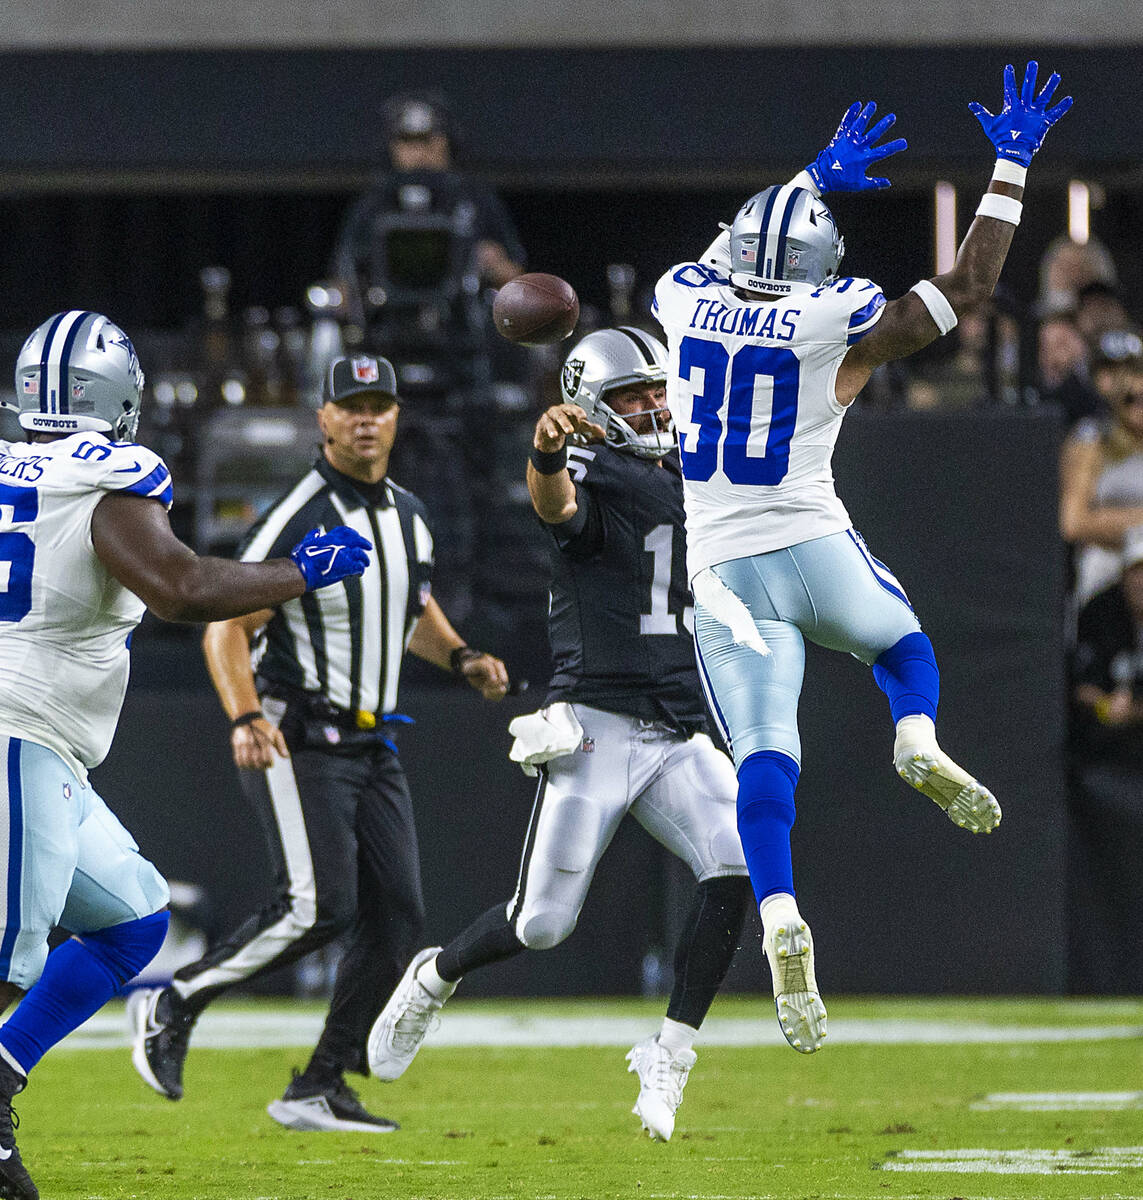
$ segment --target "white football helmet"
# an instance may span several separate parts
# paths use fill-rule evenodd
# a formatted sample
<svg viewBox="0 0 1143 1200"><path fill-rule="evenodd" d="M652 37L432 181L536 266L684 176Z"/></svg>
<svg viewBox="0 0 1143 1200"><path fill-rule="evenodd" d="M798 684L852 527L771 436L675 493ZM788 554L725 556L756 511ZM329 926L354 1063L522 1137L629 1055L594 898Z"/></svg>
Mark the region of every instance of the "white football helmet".
<svg viewBox="0 0 1143 1200"><path fill-rule="evenodd" d="M57 314L42 324L28 337L17 359L15 373L15 401L0 402L19 413L19 424L27 431L50 433L93 431L106 433L114 440L135 440L144 378L134 347L126 334L106 317L90 311L74 310Z"/></svg>
<svg viewBox="0 0 1143 1200"><path fill-rule="evenodd" d="M659 341L641 329L629 326L595 331L581 339L570 352L561 372L561 388L564 400L582 408L590 419L604 428L608 445L647 459L661 459L676 447L674 423L668 418L667 429L659 429L657 420L653 431L640 434L606 403L606 393L634 384L667 382L667 350Z"/></svg>
<svg viewBox="0 0 1143 1200"><path fill-rule="evenodd" d="M757 293L790 293L794 283L818 287L834 278L844 254L844 243L829 208L809 190L787 184L767 188L748 199L739 211L730 227L731 282L733 286Z"/></svg>

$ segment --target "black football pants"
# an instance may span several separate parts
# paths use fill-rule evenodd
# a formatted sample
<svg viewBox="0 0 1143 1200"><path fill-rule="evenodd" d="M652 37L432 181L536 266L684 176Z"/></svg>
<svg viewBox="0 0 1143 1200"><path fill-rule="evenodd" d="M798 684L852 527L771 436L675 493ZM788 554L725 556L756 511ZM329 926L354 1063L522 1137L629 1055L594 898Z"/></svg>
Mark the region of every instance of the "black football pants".
<svg viewBox="0 0 1143 1200"><path fill-rule="evenodd" d="M339 967L329 1011L312 1063L334 1070L366 1071L365 1044L372 1022L401 977L423 934L424 908L416 833L406 777L395 752L377 743L348 754L293 746L291 760L280 760L266 772L241 771L243 785L264 826L276 875L278 896L197 962L176 972L174 988L189 1006L199 1010L233 984L291 963L342 934L350 935Z"/></svg>

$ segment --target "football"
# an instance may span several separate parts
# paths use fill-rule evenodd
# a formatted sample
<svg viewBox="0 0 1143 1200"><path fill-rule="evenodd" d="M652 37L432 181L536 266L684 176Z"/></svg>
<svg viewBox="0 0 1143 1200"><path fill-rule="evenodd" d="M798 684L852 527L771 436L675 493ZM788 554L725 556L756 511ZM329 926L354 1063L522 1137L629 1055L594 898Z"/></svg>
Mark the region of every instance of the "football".
<svg viewBox="0 0 1143 1200"><path fill-rule="evenodd" d="M527 273L512 279L499 290L493 303L493 319L497 331L511 342L526 345L543 345L557 343L571 334L579 318L579 301L574 289L564 280L554 275L539 273Z"/></svg>

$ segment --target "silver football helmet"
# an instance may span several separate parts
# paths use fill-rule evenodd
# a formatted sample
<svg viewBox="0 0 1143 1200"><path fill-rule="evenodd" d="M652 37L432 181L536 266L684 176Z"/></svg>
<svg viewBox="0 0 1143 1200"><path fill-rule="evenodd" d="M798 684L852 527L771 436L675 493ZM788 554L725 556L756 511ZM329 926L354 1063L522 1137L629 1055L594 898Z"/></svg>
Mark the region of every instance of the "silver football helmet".
<svg viewBox="0 0 1143 1200"><path fill-rule="evenodd" d="M561 388L564 400L582 408L590 419L604 428L608 445L648 459L661 459L676 447L676 439L673 425L668 416L667 429L660 429L657 419L651 432L638 434L624 417L615 412L606 402L607 393L634 384L667 382L667 350L659 341L642 330L631 326L597 330L581 339L570 352L561 372Z"/></svg>
<svg viewBox="0 0 1143 1200"><path fill-rule="evenodd" d="M844 243L829 208L809 190L787 184L767 188L748 199L739 211L730 227L731 283L736 287L759 293L789 293L794 283L821 286L835 277L844 253Z"/></svg>
<svg viewBox="0 0 1143 1200"><path fill-rule="evenodd" d="M134 440L137 429L144 378L134 347L126 334L106 317L90 311L75 310L57 314L42 324L28 337L17 359L15 373L15 401L0 401L19 413L19 423L25 430L48 433L104 432L114 440Z"/></svg>

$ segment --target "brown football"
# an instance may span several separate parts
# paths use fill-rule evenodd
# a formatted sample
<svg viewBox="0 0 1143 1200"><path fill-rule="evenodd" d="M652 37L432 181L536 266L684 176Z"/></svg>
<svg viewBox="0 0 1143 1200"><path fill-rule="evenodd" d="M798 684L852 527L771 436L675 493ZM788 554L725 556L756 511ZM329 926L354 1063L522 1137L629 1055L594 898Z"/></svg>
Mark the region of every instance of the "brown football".
<svg viewBox="0 0 1143 1200"><path fill-rule="evenodd" d="M525 273L511 280L498 291L493 306L493 319L497 331L511 342L527 345L540 345L557 343L571 334L579 318L579 301L573 288L564 280L554 275L541 273Z"/></svg>

